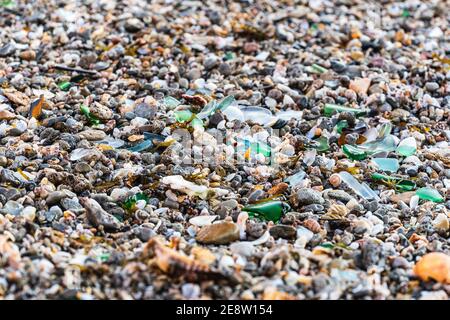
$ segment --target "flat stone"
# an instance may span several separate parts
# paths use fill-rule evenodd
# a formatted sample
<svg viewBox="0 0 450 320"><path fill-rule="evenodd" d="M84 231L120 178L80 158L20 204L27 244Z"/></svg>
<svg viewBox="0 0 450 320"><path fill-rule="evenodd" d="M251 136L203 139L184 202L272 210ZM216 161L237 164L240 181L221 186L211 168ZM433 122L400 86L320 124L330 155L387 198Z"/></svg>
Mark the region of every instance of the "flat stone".
<svg viewBox="0 0 450 320"><path fill-rule="evenodd" d="M295 239L296 237L297 232L295 228L291 226L287 225L277 225L269 229L270 234L276 239L280 238L287 239Z"/></svg>
<svg viewBox="0 0 450 320"><path fill-rule="evenodd" d="M301 206L313 204L323 204L324 200L322 196L318 191L309 188L307 189L301 189L291 196L291 199L294 205L299 206Z"/></svg>
<svg viewBox="0 0 450 320"><path fill-rule="evenodd" d="M398 203L401 201L405 203L405 204L409 204L412 197L416 194L415 191L410 191L408 192L398 193L391 196L390 199L393 202Z"/></svg>
<svg viewBox="0 0 450 320"><path fill-rule="evenodd" d="M86 198L80 198L79 202L86 210L86 216L88 220L92 225L96 227L103 226L107 230L112 231L116 231L120 229L122 224L119 221L119 220L109 213L104 210L103 209L98 202L92 199Z"/></svg>
<svg viewBox="0 0 450 320"><path fill-rule="evenodd" d="M239 239L239 230L238 226L234 223L230 222L221 222L203 227L198 233L196 237L196 240L201 243L208 244L226 244L230 243Z"/></svg>
<svg viewBox="0 0 450 320"><path fill-rule="evenodd" d="M16 115L13 113L7 110L1 110L0 113L0 120L11 120L16 118Z"/></svg>
<svg viewBox="0 0 450 320"><path fill-rule="evenodd" d="M85 139L89 141L95 141L102 140L106 138L106 134L105 132L101 130L90 129L81 132L77 134L81 139Z"/></svg>
<svg viewBox="0 0 450 320"><path fill-rule="evenodd" d="M328 190L328 191L324 193L326 197L333 199L338 200L344 203L346 203L351 200L355 198L346 192L342 190Z"/></svg>
<svg viewBox="0 0 450 320"><path fill-rule="evenodd" d="M357 94L362 95L366 94L370 86L371 80L368 78L362 78L358 79L350 81L350 83L349 88L357 93Z"/></svg>

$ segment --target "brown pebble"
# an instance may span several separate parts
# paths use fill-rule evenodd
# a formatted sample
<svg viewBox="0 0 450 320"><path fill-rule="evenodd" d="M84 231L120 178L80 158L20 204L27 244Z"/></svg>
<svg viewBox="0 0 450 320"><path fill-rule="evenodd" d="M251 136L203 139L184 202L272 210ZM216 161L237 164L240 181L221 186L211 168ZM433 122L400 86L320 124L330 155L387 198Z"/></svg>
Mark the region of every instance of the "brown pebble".
<svg viewBox="0 0 450 320"><path fill-rule="evenodd" d="M270 195L274 195L281 194L288 189L288 184L284 182L282 182L278 184L269 189L267 192Z"/></svg>
<svg viewBox="0 0 450 320"><path fill-rule="evenodd" d="M20 53L20 58L24 60L31 61L31 60L35 60L36 56L36 52L32 50L27 50Z"/></svg>

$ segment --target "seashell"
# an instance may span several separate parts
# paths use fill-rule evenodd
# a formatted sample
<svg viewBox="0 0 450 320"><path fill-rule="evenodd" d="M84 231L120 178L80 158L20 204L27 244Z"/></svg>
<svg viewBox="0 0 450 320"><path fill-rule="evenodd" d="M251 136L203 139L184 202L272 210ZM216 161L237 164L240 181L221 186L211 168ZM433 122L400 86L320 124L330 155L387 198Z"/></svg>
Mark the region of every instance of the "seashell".
<svg viewBox="0 0 450 320"><path fill-rule="evenodd" d="M219 216L217 215L213 215L211 216L206 215L200 216L199 216L191 218L188 222L198 227L200 227L212 224L212 222Z"/></svg>
<svg viewBox="0 0 450 320"><path fill-rule="evenodd" d="M449 230L450 227L449 220L446 214L442 213L441 213L437 215L433 222L433 225L436 229L445 231Z"/></svg>
<svg viewBox="0 0 450 320"><path fill-rule="evenodd" d="M424 281L427 281L431 279L436 281L442 283L450 284L450 256L446 254L439 252L434 252L425 255L417 262L413 269L414 273L421 279Z"/></svg>
<svg viewBox="0 0 450 320"><path fill-rule="evenodd" d="M315 233L318 233L322 231L320 224L316 220L312 219L308 219L304 221L303 224L306 228Z"/></svg>
<svg viewBox="0 0 450 320"><path fill-rule="evenodd" d="M326 214L321 217L321 219L332 220L340 220L345 218L349 211L347 207L345 205L341 205L333 204L329 209Z"/></svg>
<svg viewBox="0 0 450 320"><path fill-rule="evenodd" d="M246 211L242 211L238 216L237 221L237 225L239 229L239 236L241 240L246 238L246 221L248 220L249 216L247 212Z"/></svg>
<svg viewBox="0 0 450 320"><path fill-rule="evenodd" d="M202 279L223 279L225 276L216 271L212 271L205 261L199 261L173 249L170 248L162 243L158 238L154 237L147 242L142 253L145 258L149 256L154 257L153 261L158 268L165 273L175 276L184 276L191 281ZM194 251L193 255L204 255L205 252L199 253ZM211 258L206 259L210 260Z"/></svg>
<svg viewBox="0 0 450 320"><path fill-rule="evenodd" d="M336 174L332 174L329 178L329 181L330 183L333 187L337 187L341 184L342 180L340 176L339 175L339 174L334 173Z"/></svg>

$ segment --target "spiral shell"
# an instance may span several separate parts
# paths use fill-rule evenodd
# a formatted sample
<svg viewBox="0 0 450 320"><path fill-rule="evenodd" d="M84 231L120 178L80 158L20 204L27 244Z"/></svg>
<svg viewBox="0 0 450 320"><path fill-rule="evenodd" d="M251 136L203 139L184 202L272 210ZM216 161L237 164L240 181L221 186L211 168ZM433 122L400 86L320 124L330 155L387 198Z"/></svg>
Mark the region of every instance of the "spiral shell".
<svg viewBox="0 0 450 320"><path fill-rule="evenodd" d="M303 224L306 228L315 233L318 233L322 231L320 224L316 220L312 219L308 219L304 221Z"/></svg>
<svg viewBox="0 0 450 320"><path fill-rule="evenodd" d="M338 187L341 183L342 181L340 176L338 176L340 175L335 173L333 174L329 177L329 181L332 186L334 187Z"/></svg>

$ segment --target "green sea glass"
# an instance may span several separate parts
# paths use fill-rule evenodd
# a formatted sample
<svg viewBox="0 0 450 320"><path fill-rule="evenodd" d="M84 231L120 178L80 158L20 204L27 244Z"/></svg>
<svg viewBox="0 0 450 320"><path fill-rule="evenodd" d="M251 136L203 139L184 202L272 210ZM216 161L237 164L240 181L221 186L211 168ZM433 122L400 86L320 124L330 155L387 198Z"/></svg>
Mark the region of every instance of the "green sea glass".
<svg viewBox="0 0 450 320"><path fill-rule="evenodd" d="M72 84L72 83L68 81L65 81L58 84L58 87L63 91L67 91L71 88Z"/></svg>
<svg viewBox="0 0 450 320"><path fill-rule="evenodd" d="M91 114L89 108L85 105L81 105L80 107L80 111L81 111L84 116L85 114L85 116L91 124L97 125L101 122L100 121L98 118Z"/></svg>
<svg viewBox="0 0 450 320"><path fill-rule="evenodd" d="M387 123L383 123L379 131L378 138L384 138L390 135L392 131L392 123L388 122Z"/></svg>
<svg viewBox="0 0 450 320"><path fill-rule="evenodd" d="M437 203L444 202L444 199L438 191L434 189L426 187L422 188L421 188L416 191L416 194L420 199L425 200L429 200Z"/></svg>
<svg viewBox="0 0 450 320"><path fill-rule="evenodd" d="M360 148L350 145L346 144L344 146L343 144L342 150L345 155L352 160L363 160L367 158L368 157L368 153Z"/></svg>
<svg viewBox="0 0 450 320"><path fill-rule="evenodd" d="M258 204L246 206L241 210L248 212L250 217L253 217L268 221L278 222L284 213L288 212L290 210L290 206L286 203L281 201L271 201Z"/></svg>
<svg viewBox="0 0 450 320"><path fill-rule="evenodd" d="M340 134L344 131L342 130L348 127L348 122L346 120L343 120L339 121L336 125L336 131Z"/></svg>
<svg viewBox="0 0 450 320"><path fill-rule="evenodd" d="M317 64L314 64L306 68L306 70L307 72L320 74L324 73L328 71L329 70Z"/></svg>
<svg viewBox="0 0 450 320"><path fill-rule="evenodd" d="M143 193L136 193L138 194L133 195L123 202L122 207L128 210L129 210L133 209L137 201L144 200L148 203L149 199L147 195Z"/></svg>
<svg viewBox="0 0 450 320"><path fill-rule="evenodd" d="M150 140L145 140L140 143L127 149L128 150L132 152L141 152L146 150L150 148L154 145L152 141Z"/></svg>
<svg viewBox="0 0 450 320"><path fill-rule="evenodd" d="M398 171L399 167L400 167L399 162L397 159L389 158L374 158L371 160L375 163L379 170L383 171L390 172L394 173Z"/></svg>
<svg viewBox="0 0 450 320"><path fill-rule="evenodd" d="M229 106L235 101L235 99L233 95L231 95L224 98L219 102L215 100L212 101L205 106L197 116L199 119L203 119L207 118L217 111L220 110L224 110Z"/></svg>
<svg viewBox="0 0 450 320"><path fill-rule="evenodd" d="M194 117L190 123L190 125L194 128L203 128L204 126L203 122L202 120L197 118L198 117Z"/></svg>
<svg viewBox="0 0 450 320"><path fill-rule="evenodd" d="M193 113L189 110L179 110L174 112L175 118L177 122L186 122L191 120L193 116Z"/></svg>
<svg viewBox="0 0 450 320"><path fill-rule="evenodd" d="M315 140L313 140L313 144L312 147L316 149L319 152L324 152L330 149L330 146L327 138L323 136L322 136Z"/></svg>
<svg viewBox="0 0 450 320"><path fill-rule="evenodd" d="M337 113L344 112L350 112L355 114L355 116L362 116L367 114L368 113L368 109L358 109L339 105L333 104L325 104L324 109L324 115L328 117L332 116L336 111Z"/></svg>
<svg viewBox="0 0 450 320"><path fill-rule="evenodd" d="M164 105L169 108L172 109L176 108L177 106L181 104L182 103L173 97L169 96L168 96L164 98Z"/></svg>
<svg viewBox="0 0 450 320"><path fill-rule="evenodd" d="M270 157L272 151L270 146L269 145L262 142L251 142L250 140L244 139L245 150L248 150L246 149L251 148L251 153L254 154L258 154L258 153L262 154L266 157Z"/></svg>
<svg viewBox="0 0 450 320"><path fill-rule="evenodd" d="M417 149L417 145L416 141L414 137L408 137L400 142L396 150L397 153L403 156L407 157L412 155L416 153Z"/></svg>
<svg viewBox="0 0 450 320"><path fill-rule="evenodd" d="M395 141L393 136L389 135L384 138L379 139L358 145L349 145L347 144L342 147L344 153L348 157L353 160L361 160L365 159L370 156L374 155L378 153L384 152L388 153L395 150Z"/></svg>
<svg viewBox="0 0 450 320"><path fill-rule="evenodd" d="M393 186L396 189L400 191L411 191L415 189L416 188L416 184L412 181L401 178L400 177L390 176L378 173L373 173L371 177L374 181L379 181L389 186Z"/></svg>

